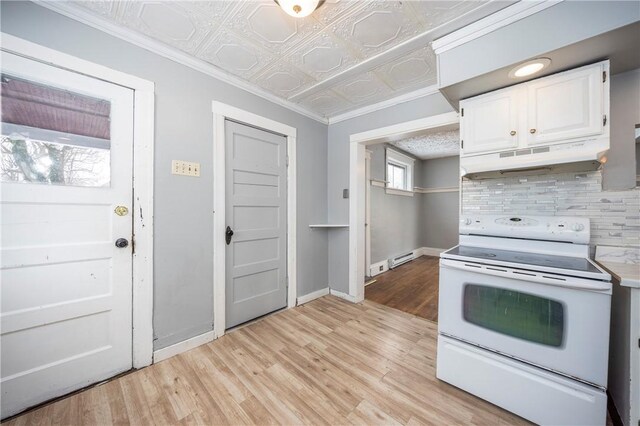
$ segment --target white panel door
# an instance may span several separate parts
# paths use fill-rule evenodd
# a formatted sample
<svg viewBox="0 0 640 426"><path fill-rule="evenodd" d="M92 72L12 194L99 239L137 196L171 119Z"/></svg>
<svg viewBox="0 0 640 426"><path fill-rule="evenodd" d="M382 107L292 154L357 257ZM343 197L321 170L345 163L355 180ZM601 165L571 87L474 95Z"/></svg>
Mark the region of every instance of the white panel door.
<svg viewBox="0 0 640 426"><path fill-rule="evenodd" d="M540 145L572 139L599 135L603 133L603 85L603 65L598 65L581 70L569 72L533 81L527 84L527 109L528 115L526 132L528 145Z"/></svg>
<svg viewBox="0 0 640 426"><path fill-rule="evenodd" d="M518 103L521 96L521 90L507 89L494 93L474 98L460 102L460 107L464 110L460 120L462 156L514 148L518 146L518 137L517 133L519 120L518 111Z"/></svg>
<svg viewBox="0 0 640 426"><path fill-rule="evenodd" d="M3 418L42 402L115 375L132 368L132 245L116 247L115 241L121 238L120 245L132 239L132 217L116 206L132 207L133 90L3 52L2 57L2 84L1 221L1 414Z"/></svg>
<svg viewBox="0 0 640 426"><path fill-rule="evenodd" d="M287 137L227 120L225 124L226 142L226 218L228 227L226 257L226 328L232 327L287 306L287 240L286 236L287 222L287 167L286 163Z"/></svg>

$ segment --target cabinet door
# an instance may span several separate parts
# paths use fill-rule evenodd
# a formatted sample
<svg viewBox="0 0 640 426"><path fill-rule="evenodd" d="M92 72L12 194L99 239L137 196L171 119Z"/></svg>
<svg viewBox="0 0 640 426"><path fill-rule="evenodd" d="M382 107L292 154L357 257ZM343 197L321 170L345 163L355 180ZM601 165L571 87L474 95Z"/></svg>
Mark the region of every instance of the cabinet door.
<svg viewBox="0 0 640 426"><path fill-rule="evenodd" d="M517 147L518 143L518 103L520 91L515 89L507 89L498 92L461 101L460 105L463 110L461 125L462 155L504 150Z"/></svg>
<svg viewBox="0 0 640 426"><path fill-rule="evenodd" d="M599 135L603 133L603 69L602 65L597 65L592 67L545 78L529 83L527 99L528 106L527 131L527 145L549 144L554 142Z"/></svg>

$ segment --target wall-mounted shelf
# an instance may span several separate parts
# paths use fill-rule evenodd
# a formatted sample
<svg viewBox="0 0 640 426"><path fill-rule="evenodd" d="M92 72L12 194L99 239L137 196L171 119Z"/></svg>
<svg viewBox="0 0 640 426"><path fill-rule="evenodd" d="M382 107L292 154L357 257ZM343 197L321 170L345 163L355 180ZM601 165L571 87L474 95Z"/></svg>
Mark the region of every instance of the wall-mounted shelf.
<svg viewBox="0 0 640 426"><path fill-rule="evenodd" d="M347 228L350 226L347 224L313 224L308 226L311 228Z"/></svg>

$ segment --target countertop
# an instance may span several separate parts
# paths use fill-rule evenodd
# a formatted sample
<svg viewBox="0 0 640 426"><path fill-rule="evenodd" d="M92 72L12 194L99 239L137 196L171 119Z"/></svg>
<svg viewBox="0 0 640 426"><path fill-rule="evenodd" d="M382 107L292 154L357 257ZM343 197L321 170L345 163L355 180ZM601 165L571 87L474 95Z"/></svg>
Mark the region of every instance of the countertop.
<svg viewBox="0 0 640 426"><path fill-rule="evenodd" d="M623 263L598 261L601 266L607 270L621 286L636 288L640 288L640 265Z"/></svg>
<svg viewBox="0 0 640 426"><path fill-rule="evenodd" d="M640 249L636 248L622 247L598 246L596 249L596 261L611 274L616 281L622 286L636 288L640 288Z"/></svg>

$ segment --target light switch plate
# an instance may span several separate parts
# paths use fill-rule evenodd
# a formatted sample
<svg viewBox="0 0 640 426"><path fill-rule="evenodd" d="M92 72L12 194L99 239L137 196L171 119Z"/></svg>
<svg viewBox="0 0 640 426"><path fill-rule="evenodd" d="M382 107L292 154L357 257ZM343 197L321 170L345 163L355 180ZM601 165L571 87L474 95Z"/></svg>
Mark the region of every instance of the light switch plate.
<svg viewBox="0 0 640 426"><path fill-rule="evenodd" d="M200 163L183 161L179 160L172 160L172 174L177 175L183 175L187 176L200 177Z"/></svg>

